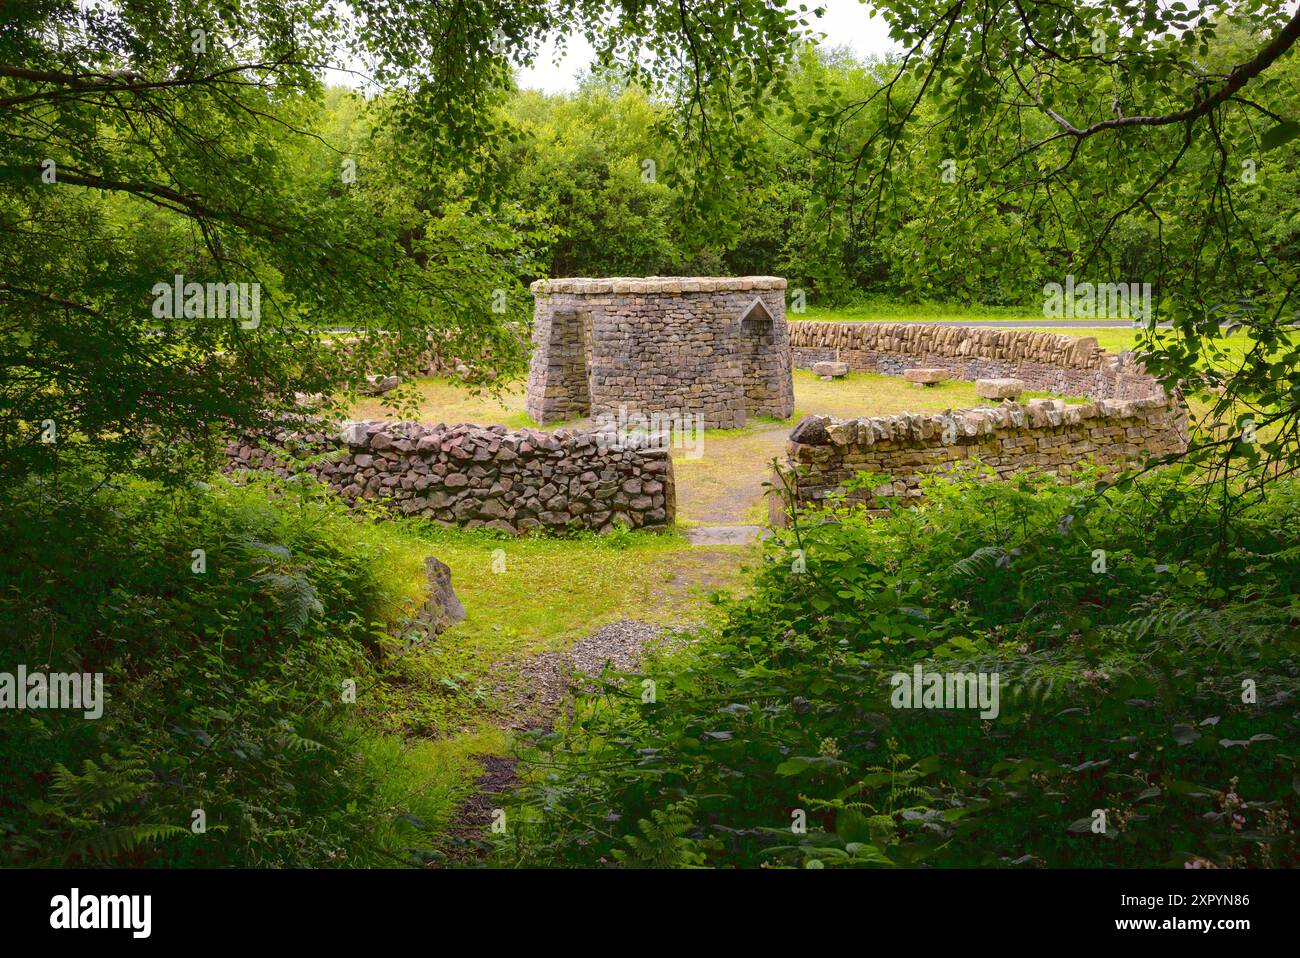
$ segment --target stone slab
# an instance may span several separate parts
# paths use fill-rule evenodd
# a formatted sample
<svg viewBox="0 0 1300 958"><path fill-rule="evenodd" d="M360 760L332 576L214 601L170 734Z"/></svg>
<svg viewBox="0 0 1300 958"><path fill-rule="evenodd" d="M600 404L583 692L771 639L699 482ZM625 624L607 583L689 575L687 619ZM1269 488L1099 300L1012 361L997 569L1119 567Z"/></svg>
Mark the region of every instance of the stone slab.
<svg viewBox="0 0 1300 958"><path fill-rule="evenodd" d="M952 379L952 374L948 369L938 368L920 367L922 368L908 368L903 371L903 378L917 385L930 386Z"/></svg>
<svg viewBox="0 0 1300 958"><path fill-rule="evenodd" d="M977 395L982 398L989 399L1017 399L1026 387L1025 381L1015 378L982 378L975 381Z"/></svg>

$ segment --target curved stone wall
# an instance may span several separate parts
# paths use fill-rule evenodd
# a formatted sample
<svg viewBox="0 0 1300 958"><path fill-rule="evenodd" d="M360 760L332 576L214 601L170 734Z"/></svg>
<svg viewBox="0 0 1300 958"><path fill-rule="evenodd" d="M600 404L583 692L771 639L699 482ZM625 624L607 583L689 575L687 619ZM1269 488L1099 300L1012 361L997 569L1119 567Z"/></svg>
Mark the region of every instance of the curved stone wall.
<svg viewBox="0 0 1300 958"><path fill-rule="evenodd" d="M793 410L793 388L784 301L785 280L778 277L649 277L601 279L573 278L535 281L534 347L526 394L526 410L537 422L546 423L592 415L615 418L629 415L660 416L727 428L742 427L750 416L787 418Z"/></svg>
<svg viewBox="0 0 1300 958"><path fill-rule="evenodd" d="M924 323L796 322L789 324L789 339L795 368L810 368L815 361L833 360L846 363L852 370L897 375L909 367L945 368L960 380L1009 377L1020 379L1031 389L1094 399L1138 399L1164 396L1162 386L1127 356L1116 356L1098 347L1096 340L1043 331L948 326Z"/></svg>
<svg viewBox="0 0 1300 958"><path fill-rule="evenodd" d="M887 497L915 501L921 497L921 481L926 475L976 460L993 469L1001 480L1029 468L1069 477L1086 461L1114 469L1148 456L1158 457L1187 449L1187 409L1180 399L1161 397L1126 400L1101 400L1072 406L1055 399L1034 399L1023 405L1007 402L999 406L960 410L934 415L904 415L843 420L819 416L805 417L790 435L787 458L777 467L793 490L796 506L818 505L859 472L887 474L890 481L872 490L856 490L848 500L878 508ZM770 518L779 525L787 519L781 500L770 501Z"/></svg>

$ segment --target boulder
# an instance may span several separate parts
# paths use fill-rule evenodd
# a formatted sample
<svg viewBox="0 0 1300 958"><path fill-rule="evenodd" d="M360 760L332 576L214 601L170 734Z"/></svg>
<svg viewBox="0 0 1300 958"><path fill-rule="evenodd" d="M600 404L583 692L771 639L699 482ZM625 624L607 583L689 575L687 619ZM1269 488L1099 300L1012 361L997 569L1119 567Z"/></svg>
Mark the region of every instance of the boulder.
<svg viewBox="0 0 1300 958"><path fill-rule="evenodd" d="M366 446L369 433L366 422L349 422L342 427L341 438L347 445L355 447Z"/></svg>
<svg viewBox="0 0 1300 958"><path fill-rule="evenodd" d="M844 378L849 371L847 363L834 361L821 361L813 364L813 372L823 380L828 381L833 379Z"/></svg>
<svg viewBox="0 0 1300 958"><path fill-rule="evenodd" d="M992 399L996 400L1007 399L1016 400L1025 389L1025 384L1022 380L1013 378L989 378L976 380L976 391L978 396L985 399Z"/></svg>
<svg viewBox="0 0 1300 958"><path fill-rule="evenodd" d="M912 368L903 370L903 378L919 386L932 386L945 381L951 378L951 374L948 370L940 368Z"/></svg>
<svg viewBox="0 0 1300 958"><path fill-rule="evenodd" d="M393 375L386 376L372 375L366 375L367 385L360 390L366 395L379 395L395 389L401 382L400 377Z"/></svg>
<svg viewBox="0 0 1300 958"><path fill-rule="evenodd" d="M466 618L466 610L452 588L450 567L431 555L425 559L426 571L430 589L429 595L421 609L417 614L417 620L429 630L430 637L438 635L448 627Z"/></svg>
<svg viewBox="0 0 1300 958"><path fill-rule="evenodd" d="M811 445L825 445L831 442L827 427L829 422L829 417L809 415L802 420L789 435L789 442Z"/></svg>

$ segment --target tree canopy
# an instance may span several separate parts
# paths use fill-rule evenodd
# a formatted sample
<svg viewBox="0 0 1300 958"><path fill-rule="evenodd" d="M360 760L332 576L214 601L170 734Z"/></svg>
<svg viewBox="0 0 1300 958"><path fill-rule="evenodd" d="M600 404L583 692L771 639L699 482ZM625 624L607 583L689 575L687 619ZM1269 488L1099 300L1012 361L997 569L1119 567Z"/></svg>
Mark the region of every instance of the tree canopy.
<svg viewBox="0 0 1300 958"><path fill-rule="evenodd" d="M369 355L403 356L435 343L450 355L475 358L479 381L522 370L530 305L524 283L545 272L780 271L831 300L867 289L904 297L1023 304L1064 272L1097 281L1151 283L1159 319L1174 321L1179 335L1150 341L1148 364L1169 381L1222 390L1223 412L1246 405L1278 428L1248 455L1288 459L1296 425L1295 352L1288 337L1297 279L1296 58L1300 19L1282 2L1171 3L883 2L862 16L882 15L902 53L865 63L807 46L818 12L766 3L467 3L173 0L88 4L41 0L12 7L0 31L0 352L7 372L0 407L6 425L0 458L13 474L51 470L74 450L112 468L175 475L224 430L281 423L299 397L359 385ZM535 58L544 39L584 33L598 53L588 91L563 103L514 92L512 68ZM157 315L159 288L256 285L259 316ZM1219 331L1245 323L1259 344L1239 374L1224 382L1203 372ZM327 67L350 71L364 95L326 89ZM322 333L339 326L357 331L348 363Z"/></svg>

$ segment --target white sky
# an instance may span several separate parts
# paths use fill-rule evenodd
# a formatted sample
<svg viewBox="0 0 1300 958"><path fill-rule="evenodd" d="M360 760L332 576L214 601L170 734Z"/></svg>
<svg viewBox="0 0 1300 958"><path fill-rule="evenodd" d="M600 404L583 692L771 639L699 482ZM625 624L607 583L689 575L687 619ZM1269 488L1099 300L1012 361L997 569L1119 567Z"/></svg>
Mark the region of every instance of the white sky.
<svg viewBox="0 0 1300 958"><path fill-rule="evenodd" d="M827 34L824 44L835 46L847 46L860 57L870 54L881 55L896 47L888 37L885 23L879 15L872 17L870 6L858 0L793 0L788 5L796 6L800 1L809 7L824 6L826 11L820 20L813 18L813 28ZM576 91L578 74L592 65L592 49L583 37L575 35L568 38L564 56L556 60L556 44L550 43L544 46L533 66L517 71L519 85L524 88L538 88L549 94Z"/></svg>

